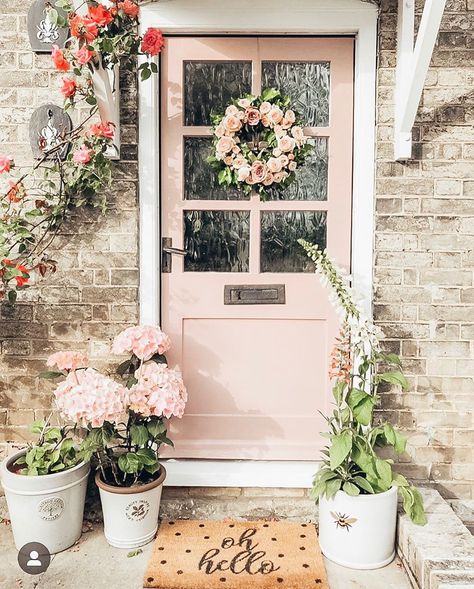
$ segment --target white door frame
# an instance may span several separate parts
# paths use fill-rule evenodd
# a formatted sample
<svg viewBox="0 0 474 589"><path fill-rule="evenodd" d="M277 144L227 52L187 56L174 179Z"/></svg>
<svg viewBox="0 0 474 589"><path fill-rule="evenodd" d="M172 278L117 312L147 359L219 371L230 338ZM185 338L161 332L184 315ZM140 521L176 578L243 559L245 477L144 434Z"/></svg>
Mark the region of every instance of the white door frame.
<svg viewBox="0 0 474 589"><path fill-rule="evenodd" d="M376 92L376 51L378 10L374 5L358 0L261 0L240 0L237 4L218 0L168 0L142 6L140 32L144 32L148 27L159 27L163 33L175 34L322 35L355 35L354 128L352 244L352 272L354 288L363 296L367 312L371 314L373 263ZM159 75L139 85L139 171L140 193L140 321L144 324L160 324L160 318L160 149ZM314 462L172 460L165 461L168 474L166 484L175 486L232 486L305 488L310 486L313 474L318 467L316 456Z"/></svg>

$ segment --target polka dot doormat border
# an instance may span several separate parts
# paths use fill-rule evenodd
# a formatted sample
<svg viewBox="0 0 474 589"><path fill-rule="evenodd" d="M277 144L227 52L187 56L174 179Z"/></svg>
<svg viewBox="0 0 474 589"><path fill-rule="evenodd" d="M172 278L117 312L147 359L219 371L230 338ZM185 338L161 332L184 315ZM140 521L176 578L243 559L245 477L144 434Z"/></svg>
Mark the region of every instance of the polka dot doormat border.
<svg viewBox="0 0 474 589"><path fill-rule="evenodd" d="M275 522L209 521L179 520L161 522L144 579L144 587L156 589L251 589L328 589L329 587L314 525L280 521Z"/></svg>

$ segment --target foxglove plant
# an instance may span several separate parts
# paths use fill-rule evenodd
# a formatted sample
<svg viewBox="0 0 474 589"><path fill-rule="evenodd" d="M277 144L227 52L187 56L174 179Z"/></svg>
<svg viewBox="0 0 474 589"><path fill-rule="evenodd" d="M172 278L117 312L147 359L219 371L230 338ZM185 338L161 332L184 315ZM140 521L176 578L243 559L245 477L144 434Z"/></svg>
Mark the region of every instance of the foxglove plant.
<svg viewBox="0 0 474 589"><path fill-rule="evenodd" d="M340 490L351 496L382 493L396 485L403 500L404 510L416 524L424 525L426 520L421 493L404 477L393 469L394 460L381 457L378 450L388 446L400 455L405 451L406 439L388 422L374 423L373 412L379 398L379 387L384 383L408 388L408 383L401 370L400 359L396 354L383 352L380 344L381 332L364 313L357 301L350 286L349 279L318 246L299 239L300 244L316 265L316 271L323 285L330 289L329 297L341 321L341 333L332 352L330 374L333 384L335 407L332 415L325 417L330 431L323 435L329 439L329 444L323 452L323 465L314 478L312 493L316 500L323 496L331 498Z"/></svg>
<svg viewBox="0 0 474 589"><path fill-rule="evenodd" d="M77 352L58 352L48 359L48 366L57 366L58 371L43 373L44 378L65 377L54 392L56 406L64 418L86 429L80 453L84 460L96 459L104 482L113 486L126 487L143 484L153 481L160 470L159 451L162 444L174 445L167 435L168 420L173 417L182 417L187 399L187 394L180 371L168 367L164 354L170 349L170 339L158 327L139 326L126 329L115 338L112 351L117 354L131 353L131 357L118 366L117 373L123 380L121 383L90 368L87 357Z"/></svg>

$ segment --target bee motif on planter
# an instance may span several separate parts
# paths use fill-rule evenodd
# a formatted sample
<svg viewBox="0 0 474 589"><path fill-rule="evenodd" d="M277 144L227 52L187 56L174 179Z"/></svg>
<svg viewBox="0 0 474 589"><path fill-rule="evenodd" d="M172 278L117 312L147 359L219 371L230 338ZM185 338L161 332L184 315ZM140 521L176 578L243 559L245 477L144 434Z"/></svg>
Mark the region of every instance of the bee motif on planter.
<svg viewBox="0 0 474 589"><path fill-rule="evenodd" d="M346 529L348 533L352 526L357 520L357 518L352 518L347 515L340 513L331 511L330 513L333 518L337 528Z"/></svg>

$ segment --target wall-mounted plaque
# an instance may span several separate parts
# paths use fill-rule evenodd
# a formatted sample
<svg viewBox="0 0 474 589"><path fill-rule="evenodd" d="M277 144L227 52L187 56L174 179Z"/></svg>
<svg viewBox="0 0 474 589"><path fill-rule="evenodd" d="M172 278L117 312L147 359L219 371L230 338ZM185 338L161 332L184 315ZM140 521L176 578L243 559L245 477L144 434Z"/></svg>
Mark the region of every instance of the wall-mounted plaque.
<svg viewBox="0 0 474 589"><path fill-rule="evenodd" d="M68 15L63 10L56 7L54 0L34 0L29 9L27 21L27 25L30 42L33 51L39 53L51 53L52 45L57 44L61 49L64 45L69 35L69 28L60 27L52 22L47 17L48 7L54 7L60 16L65 17Z"/></svg>
<svg viewBox="0 0 474 589"><path fill-rule="evenodd" d="M55 105L47 104L38 108L34 111L30 120L29 132L32 151L35 158L39 159L44 157L45 153L63 142L67 135L72 129L72 121L68 114L61 108ZM67 155L69 148L68 142L47 159L54 159L59 155L60 159L64 159Z"/></svg>

